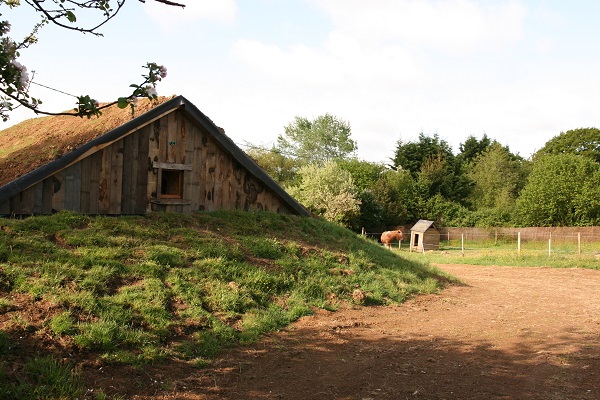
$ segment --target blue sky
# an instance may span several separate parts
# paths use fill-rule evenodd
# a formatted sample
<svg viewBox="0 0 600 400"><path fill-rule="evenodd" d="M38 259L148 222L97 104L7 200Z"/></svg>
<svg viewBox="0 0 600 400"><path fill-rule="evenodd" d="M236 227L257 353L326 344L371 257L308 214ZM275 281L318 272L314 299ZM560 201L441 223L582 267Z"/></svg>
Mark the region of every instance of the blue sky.
<svg viewBox="0 0 600 400"><path fill-rule="evenodd" d="M40 31L38 44L22 52L20 61L35 73L35 81L74 94L88 94L101 101L109 101L126 94L129 84L138 82L147 60L166 65L169 77L158 85L158 95L182 94L195 104L237 143L270 146L296 116L313 118L328 112L350 123L360 159L387 162L393 155L398 140L414 141L420 132L431 135L436 133L456 149L470 134L479 138L485 133L526 158L562 131L583 127L600 127L600 23L600 2L593 0L552 1L532 0L204 0L179 0L188 7L184 10L155 3L129 0L121 14L102 28L102 39L49 26ZM14 37L25 33L37 18L24 5L14 11L1 7L2 17L11 20ZM72 107L74 98L33 86L32 94L43 99L45 109L58 112ZM30 113L18 111L4 127L34 116Z"/></svg>

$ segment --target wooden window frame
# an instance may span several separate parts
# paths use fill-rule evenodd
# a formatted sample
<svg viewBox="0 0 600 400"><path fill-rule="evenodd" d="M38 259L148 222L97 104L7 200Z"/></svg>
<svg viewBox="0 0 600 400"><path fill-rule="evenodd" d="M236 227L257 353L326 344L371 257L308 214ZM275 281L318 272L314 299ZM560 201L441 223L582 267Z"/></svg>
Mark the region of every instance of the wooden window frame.
<svg viewBox="0 0 600 400"><path fill-rule="evenodd" d="M160 177L161 181L161 191L159 197L163 199L183 199L183 170L161 169ZM165 180L169 181L168 185L165 184ZM168 189L169 193L166 193Z"/></svg>
<svg viewBox="0 0 600 400"><path fill-rule="evenodd" d="M158 170L157 189L157 199L183 199L184 185L184 171L191 171L192 167L191 165L154 162L152 166ZM165 177L165 173L173 176L169 180L177 180L175 186L169 185L170 193L162 193L166 190L165 185L163 185ZM177 190L172 190L174 186Z"/></svg>

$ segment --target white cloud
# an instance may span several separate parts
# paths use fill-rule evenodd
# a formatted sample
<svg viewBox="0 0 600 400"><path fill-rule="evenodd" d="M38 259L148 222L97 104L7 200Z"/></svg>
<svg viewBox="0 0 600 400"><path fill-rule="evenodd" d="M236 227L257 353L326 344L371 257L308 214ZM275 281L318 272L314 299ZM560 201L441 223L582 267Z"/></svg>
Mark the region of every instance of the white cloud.
<svg viewBox="0 0 600 400"><path fill-rule="evenodd" d="M333 32L322 46L318 48L309 47L303 44L293 45L286 48L253 40L241 39L234 43L229 54L232 58L250 67L255 71L276 81L293 81L300 85L310 85L322 89L352 86L358 89L362 85L368 85L372 87L383 85L390 89L406 86L412 86L418 81L424 79L423 74L417 63L418 56L395 44L387 44L375 46L339 32Z"/></svg>
<svg viewBox="0 0 600 400"><path fill-rule="evenodd" d="M235 0L180 0L176 2L186 4L185 8L174 6L169 6L148 0L144 6L146 13L155 20L164 28L170 28L176 25L186 24L200 20L208 20L223 23L230 23L234 21L237 11Z"/></svg>
<svg viewBox="0 0 600 400"><path fill-rule="evenodd" d="M361 38L368 42L382 43L396 41L408 46L426 46L449 53L457 52L462 53L478 49L491 43L500 44L513 41L523 34L523 24L526 13L526 8L516 1L483 4L473 0L447 0L439 1L417 0L382 0L375 2L366 2L362 0L315 0L316 5L325 10L331 17L336 30Z"/></svg>

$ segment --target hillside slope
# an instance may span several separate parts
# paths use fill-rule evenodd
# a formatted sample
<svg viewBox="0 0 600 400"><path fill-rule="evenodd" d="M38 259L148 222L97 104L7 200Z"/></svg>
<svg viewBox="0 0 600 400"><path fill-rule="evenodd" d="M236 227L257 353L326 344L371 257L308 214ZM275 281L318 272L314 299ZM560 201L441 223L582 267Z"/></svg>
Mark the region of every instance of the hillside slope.
<svg viewBox="0 0 600 400"><path fill-rule="evenodd" d="M80 373L109 364L127 365L166 364L176 361L202 367L224 348L255 341L265 332L275 330L319 308L332 310L350 303L366 305L398 303L417 293L436 291L449 279L439 271L401 258L394 253L345 229L321 220L268 213L218 212L189 215L158 214L136 217L92 217L69 213L18 220L0 220L0 398L81 397L84 385L77 377ZM108 388L94 387L96 394Z"/></svg>

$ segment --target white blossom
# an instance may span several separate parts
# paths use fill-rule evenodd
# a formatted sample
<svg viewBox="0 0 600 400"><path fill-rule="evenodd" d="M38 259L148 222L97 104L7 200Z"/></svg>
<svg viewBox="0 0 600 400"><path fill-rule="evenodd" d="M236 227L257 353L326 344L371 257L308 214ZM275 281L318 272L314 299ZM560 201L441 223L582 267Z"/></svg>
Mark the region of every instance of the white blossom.
<svg viewBox="0 0 600 400"><path fill-rule="evenodd" d="M19 70L19 85L20 89L22 89L26 87L30 79L29 74L26 67L14 59L10 61L12 65Z"/></svg>
<svg viewBox="0 0 600 400"><path fill-rule="evenodd" d="M152 86L148 85L144 87L145 92L148 97L154 97L158 96L156 89Z"/></svg>

